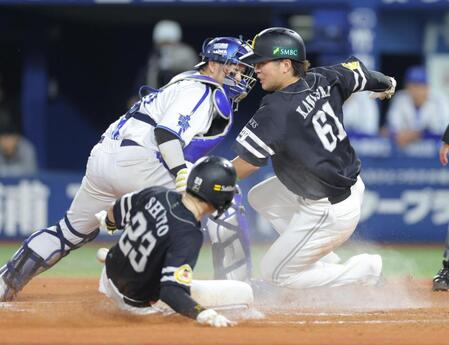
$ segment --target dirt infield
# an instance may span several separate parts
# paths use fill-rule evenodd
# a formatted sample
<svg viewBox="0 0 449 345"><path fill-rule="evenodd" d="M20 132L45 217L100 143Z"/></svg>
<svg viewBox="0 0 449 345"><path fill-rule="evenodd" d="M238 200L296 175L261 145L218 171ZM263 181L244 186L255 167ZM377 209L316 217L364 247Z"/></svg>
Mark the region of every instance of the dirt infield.
<svg viewBox="0 0 449 345"><path fill-rule="evenodd" d="M253 310L242 312L233 312L230 317L239 320L239 326L229 329L214 329L197 325L192 321L176 315L168 316L157 315L135 316L124 314L116 310L111 302L97 292L97 280L91 279L36 278L13 303L0 303L0 344L132 344L316 344L408 344L449 344L449 293L431 293L429 284L418 283L410 279L386 283L383 287L368 289L363 287L290 293L266 294Z"/></svg>

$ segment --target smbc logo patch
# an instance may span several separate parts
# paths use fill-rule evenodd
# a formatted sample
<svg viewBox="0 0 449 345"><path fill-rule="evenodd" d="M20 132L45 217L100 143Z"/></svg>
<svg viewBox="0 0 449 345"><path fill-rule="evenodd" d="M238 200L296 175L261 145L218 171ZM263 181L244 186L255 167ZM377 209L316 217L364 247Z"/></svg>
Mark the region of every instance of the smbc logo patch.
<svg viewBox="0 0 449 345"><path fill-rule="evenodd" d="M273 47L273 51L272 51L274 56L298 56L298 49L289 48L279 47Z"/></svg>

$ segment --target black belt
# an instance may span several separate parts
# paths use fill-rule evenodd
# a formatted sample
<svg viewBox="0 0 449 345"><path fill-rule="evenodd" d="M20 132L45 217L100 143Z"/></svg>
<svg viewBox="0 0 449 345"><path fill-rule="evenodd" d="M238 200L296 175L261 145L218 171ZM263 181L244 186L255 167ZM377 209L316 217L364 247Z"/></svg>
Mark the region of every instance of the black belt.
<svg viewBox="0 0 449 345"><path fill-rule="evenodd" d="M332 204L336 204L345 200L351 195L351 191L349 188L348 190L341 194L337 196L329 197L328 198L329 202Z"/></svg>
<svg viewBox="0 0 449 345"><path fill-rule="evenodd" d="M127 146L141 146L138 143L130 139L123 139L121 142L120 146L122 147Z"/></svg>
<svg viewBox="0 0 449 345"><path fill-rule="evenodd" d="M142 146L133 140L127 139L122 139L120 145L121 147L130 146ZM102 136L99 141L99 143L102 143L104 140L104 136Z"/></svg>
<svg viewBox="0 0 449 345"><path fill-rule="evenodd" d="M141 308L150 307L151 305L151 303L149 302L134 300L127 297L123 295L123 301L127 304L134 307Z"/></svg>

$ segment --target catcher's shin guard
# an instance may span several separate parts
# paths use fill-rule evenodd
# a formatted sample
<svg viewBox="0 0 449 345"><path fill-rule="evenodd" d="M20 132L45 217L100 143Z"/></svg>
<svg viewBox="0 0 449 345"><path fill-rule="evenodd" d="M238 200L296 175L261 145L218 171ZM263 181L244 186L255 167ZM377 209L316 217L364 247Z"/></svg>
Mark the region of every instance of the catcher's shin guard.
<svg viewBox="0 0 449 345"><path fill-rule="evenodd" d="M8 262L7 264L0 269L1 275L5 288L0 297L0 301L8 301L13 300L18 292L36 275L44 271L50 267L40 256L35 253L24 244L13 256Z"/></svg>
<svg viewBox="0 0 449 345"><path fill-rule="evenodd" d="M79 239L76 244L69 241L64 237L64 233L60 225L62 221L55 226L45 229L37 231L28 237L19 249L6 264L0 270L0 301L9 301L14 299L16 294L34 277L55 265L60 259L69 254L71 250L75 249L92 240L98 235L99 231L98 229L87 235L78 234Z"/></svg>
<svg viewBox="0 0 449 345"><path fill-rule="evenodd" d="M240 194L236 194L233 205L218 219L209 218L207 224L208 231L212 244L212 249L214 269L214 279L229 279L245 281L251 279L252 266L248 225Z"/></svg>

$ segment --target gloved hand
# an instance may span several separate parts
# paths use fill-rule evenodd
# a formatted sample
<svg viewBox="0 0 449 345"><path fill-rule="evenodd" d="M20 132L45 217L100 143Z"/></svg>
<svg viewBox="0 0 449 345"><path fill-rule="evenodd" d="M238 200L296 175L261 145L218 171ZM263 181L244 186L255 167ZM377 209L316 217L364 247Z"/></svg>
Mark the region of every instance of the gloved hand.
<svg viewBox="0 0 449 345"><path fill-rule="evenodd" d="M186 190L187 180L189 172L190 171L186 168L183 168L178 171L175 181L176 187L176 191L182 193L180 192L184 192Z"/></svg>
<svg viewBox="0 0 449 345"><path fill-rule="evenodd" d="M233 321L228 320L224 315L218 314L215 310L211 309L207 309L198 314L197 319L196 317L197 322L203 325L208 325L214 327L222 327L235 326L237 323Z"/></svg>
<svg viewBox="0 0 449 345"><path fill-rule="evenodd" d="M117 230L116 225L108 220L107 219L107 211L103 210L95 214L100 226L99 227L100 231L107 231L109 235L111 235Z"/></svg>
<svg viewBox="0 0 449 345"><path fill-rule="evenodd" d="M370 97L370 98L374 99L379 98L380 100L389 99L394 95L396 86L397 85L396 81L393 77L389 77L391 81L392 85L390 88L382 92L371 92Z"/></svg>

